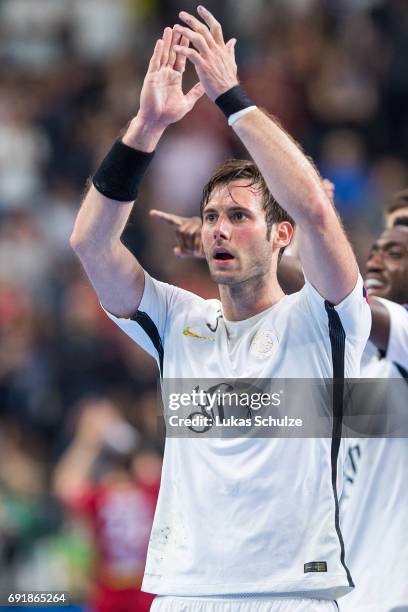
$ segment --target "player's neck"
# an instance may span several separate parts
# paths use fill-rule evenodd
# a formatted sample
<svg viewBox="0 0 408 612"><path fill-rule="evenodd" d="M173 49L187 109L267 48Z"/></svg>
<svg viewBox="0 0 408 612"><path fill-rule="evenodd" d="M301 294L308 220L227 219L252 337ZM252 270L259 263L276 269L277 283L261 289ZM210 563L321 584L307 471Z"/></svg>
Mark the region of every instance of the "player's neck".
<svg viewBox="0 0 408 612"><path fill-rule="evenodd" d="M224 315L227 320L234 321L239 321L247 319L260 313L266 310L275 304L285 295L278 282L275 273L274 277L267 276L263 276L252 278L247 281L234 285L219 285L220 297L222 303Z"/></svg>

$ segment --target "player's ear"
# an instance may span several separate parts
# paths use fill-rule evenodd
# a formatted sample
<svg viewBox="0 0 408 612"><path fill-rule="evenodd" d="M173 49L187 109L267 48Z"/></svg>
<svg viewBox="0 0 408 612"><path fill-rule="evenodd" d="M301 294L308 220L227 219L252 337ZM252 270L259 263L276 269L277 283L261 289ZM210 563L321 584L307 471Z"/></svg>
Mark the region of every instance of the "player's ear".
<svg viewBox="0 0 408 612"><path fill-rule="evenodd" d="M287 221L282 222L273 224L272 231L272 240L274 248L283 248L288 246L293 236L294 229L291 223Z"/></svg>

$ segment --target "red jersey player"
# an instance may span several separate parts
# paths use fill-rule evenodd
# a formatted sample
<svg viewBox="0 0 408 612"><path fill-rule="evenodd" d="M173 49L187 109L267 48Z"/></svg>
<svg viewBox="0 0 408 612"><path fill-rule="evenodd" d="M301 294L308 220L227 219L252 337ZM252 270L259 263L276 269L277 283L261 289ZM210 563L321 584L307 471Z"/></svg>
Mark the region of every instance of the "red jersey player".
<svg viewBox="0 0 408 612"><path fill-rule="evenodd" d="M112 404L104 400L91 400L82 411L75 436L57 467L55 477L55 491L67 507L87 519L93 536L96 555L93 582L90 598L91 609L96 612L141 612L149 610L154 596L140 591L147 549L157 496L160 467L160 458L154 453L145 451L136 455L136 475L133 470L137 436L136 431L123 421ZM143 474L143 481L137 474ZM148 482L146 474L151 474Z"/></svg>

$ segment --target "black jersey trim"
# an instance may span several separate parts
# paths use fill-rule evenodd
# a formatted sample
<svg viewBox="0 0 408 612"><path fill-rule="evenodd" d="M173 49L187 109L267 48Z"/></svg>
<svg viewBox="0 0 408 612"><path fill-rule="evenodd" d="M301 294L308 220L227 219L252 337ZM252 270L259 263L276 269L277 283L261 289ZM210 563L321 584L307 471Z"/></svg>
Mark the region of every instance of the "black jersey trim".
<svg viewBox="0 0 408 612"><path fill-rule="evenodd" d="M404 378L408 384L408 371L397 363L395 362L393 362L395 366L399 372L402 378Z"/></svg>
<svg viewBox="0 0 408 612"><path fill-rule="evenodd" d="M346 573L350 588L355 586L348 568L345 562L345 553L344 542L340 527L339 514L339 504L337 490L337 471L338 457L342 432L343 408L344 386L344 373L345 345L346 335L339 316L333 305L326 300L325 307L328 316L329 332L332 354L333 378L333 423L331 445L331 455L332 485L335 503L335 527L338 537L340 545L340 559Z"/></svg>
<svg viewBox="0 0 408 612"><path fill-rule="evenodd" d="M164 351L162 342L157 327L153 321L148 314L142 311L137 311L137 313L130 318L138 323L144 331L148 336L153 344L158 354L159 360L160 375L163 377L163 369Z"/></svg>
<svg viewBox="0 0 408 612"><path fill-rule="evenodd" d="M394 361L392 362L397 369L402 378L404 378L408 384L408 371L404 368L398 363ZM378 352L380 359L387 359L386 353L387 352L380 349L378 349Z"/></svg>

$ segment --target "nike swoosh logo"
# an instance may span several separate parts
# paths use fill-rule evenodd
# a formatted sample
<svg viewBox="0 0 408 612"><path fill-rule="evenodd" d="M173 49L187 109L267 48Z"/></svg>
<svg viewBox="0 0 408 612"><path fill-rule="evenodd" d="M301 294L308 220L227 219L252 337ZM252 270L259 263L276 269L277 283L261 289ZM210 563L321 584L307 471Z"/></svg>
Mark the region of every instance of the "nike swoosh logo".
<svg viewBox="0 0 408 612"><path fill-rule="evenodd" d="M195 332L191 330L192 325L187 325L182 331L183 335L195 338L201 340L208 340L213 341L213 339L209 337L200 335Z"/></svg>

